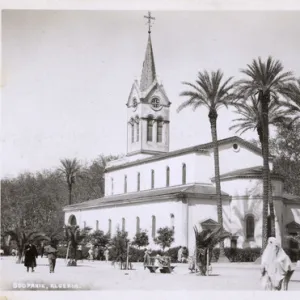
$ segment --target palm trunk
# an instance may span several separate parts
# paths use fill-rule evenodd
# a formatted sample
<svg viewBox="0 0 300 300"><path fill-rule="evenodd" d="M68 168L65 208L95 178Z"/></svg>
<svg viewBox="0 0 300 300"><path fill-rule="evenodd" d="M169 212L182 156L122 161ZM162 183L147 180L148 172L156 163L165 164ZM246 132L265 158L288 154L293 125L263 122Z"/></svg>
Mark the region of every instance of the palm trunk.
<svg viewBox="0 0 300 300"><path fill-rule="evenodd" d="M269 125L268 119L268 115L269 105L268 96L264 95L261 95L261 102L262 114L263 136L262 150L263 154L263 199L262 222L262 251L264 250L267 244L268 237L267 232L268 205L269 201L269 189L270 185L269 180L269 132L268 124Z"/></svg>
<svg viewBox="0 0 300 300"><path fill-rule="evenodd" d="M72 184L68 184L68 190L69 194L68 197L69 195L68 204L71 205L72 203Z"/></svg>
<svg viewBox="0 0 300 300"><path fill-rule="evenodd" d="M219 157L219 153L217 135L217 116L218 116L216 111L213 111L209 113L209 117L211 126L211 132L213 144L214 152L214 160L215 182L216 186L217 202L217 208L218 222L223 229L223 215L222 208L221 187L220 178ZM220 242L220 258L225 258L224 241Z"/></svg>
<svg viewBox="0 0 300 300"><path fill-rule="evenodd" d="M270 172L268 172L269 191L268 199L270 215L271 231L271 236L276 237L275 220L275 212L273 200L272 191L272 187L271 183ZM263 148L263 131L262 127L257 127L257 131L259 136L259 138L261 145L262 151L262 155L264 155Z"/></svg>

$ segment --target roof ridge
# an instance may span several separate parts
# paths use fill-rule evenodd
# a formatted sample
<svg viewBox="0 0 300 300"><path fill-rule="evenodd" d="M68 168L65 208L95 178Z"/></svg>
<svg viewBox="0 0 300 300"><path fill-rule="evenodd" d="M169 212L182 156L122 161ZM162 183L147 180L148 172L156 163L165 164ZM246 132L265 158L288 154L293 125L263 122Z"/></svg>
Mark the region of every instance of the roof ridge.
<svg viewBox="0 0 300 300"><path fill-rule="evenodd" d="M152 46L151 37L150 33L149 33L147 45L146 49L145 58L143 64L141 79L140 84L140 88L141 92L143 92L147 90L151 85L156 78L156 72L154 60L154 56Z"/></svg>

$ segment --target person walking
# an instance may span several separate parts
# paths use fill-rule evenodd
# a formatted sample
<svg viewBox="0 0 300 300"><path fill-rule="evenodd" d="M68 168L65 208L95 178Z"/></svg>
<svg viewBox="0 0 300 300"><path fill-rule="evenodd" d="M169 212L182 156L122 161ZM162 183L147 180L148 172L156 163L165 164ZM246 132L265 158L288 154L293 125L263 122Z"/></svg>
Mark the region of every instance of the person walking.
<svg viewBox="0 0 300 300"><path fill-rule="evenodd" d="M105 260L107 263L109 259L109 251L107 247L104 252Z"/></svg>
<svg viewBox="0 0 300 300"><path fill-rule="evenodd" d="M29 272L29 268L33 269L32 270L32 272L34 272L34 268L37 266L36 261L37 256L38 258L38 253L36 248L34 244L30 241L25 247L24 253L25 257L24 264L27 269L27 272Z"/></svg>
<svg viewBox="0 0 300 300"><path fill-rule="evenodd" d="M262 285L265 290L282 290L280 289L287 290L288 288L288 284L294 271L292 269L292 265L291 261L289 257L282 248L280 244L275 237L269 237L267 246L264 251L262 256L261 267L261 281Z"/></svg>
<svg viewBox="0 0 300 300"><path fill-rule="evenodd" d="M180 245L177 256L178 263L179 261L181 264L182 260L182 257L183 249Z"/></svg>
<svg viewBox="0 0 300 300"><path fill-rule="evenodd" d="M57 250L56 245L53 243L49 244L51 245L45 247L45 250L48 256L48 259L49 263L50 273L54 273L55 267L56 266Z"/></svg>
<svg viewBox="0 0 300 300"><path fill-rule="evenodd" d="M93 247L91 247L88 252L89 256L89 260L95 261L94 260L94 250L91 248Z"/></svg>
<svg viewBox="0 0 300 300"><path fill-rule="evenodd" d="M41 245L41 258L43 258L44 252L44 242L42 242Z"/></svg>

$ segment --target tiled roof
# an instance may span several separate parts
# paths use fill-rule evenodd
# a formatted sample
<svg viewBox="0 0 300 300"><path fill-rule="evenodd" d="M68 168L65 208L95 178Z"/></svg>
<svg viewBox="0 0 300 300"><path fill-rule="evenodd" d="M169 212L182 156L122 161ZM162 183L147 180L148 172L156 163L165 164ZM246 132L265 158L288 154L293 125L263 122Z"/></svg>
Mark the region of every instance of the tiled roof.
<svg viewBox="0 0 300 300"><path fill-rule="evenodd" d="M124 204L145 202L152 201L162 200L171 197L176 198L180 198L186 195L205 195L214 196L216 192L214 185L200 184L190 184L188 185L184 185L168 187L129 193L109 196L93 200L91 200L67 206L63 209L66 211L71 210L85 209L97 207L101 207L113 205L120 205ZM229 196L225 192L221 192L223 196Z"/></svg>
<svg viewBox="0 0 300 300"><path fill-rule="evenodd" d="M221 180L226 181L224 180L229 180L237 178L262 178L263 167L261 166L256 166L254 167L241 169L233 171L227 173L223 173L220 177ZM272 172L270 173L272 178L273 179L283 180L283 177L276 173ZM214 176L212 179L211 177L212 182L216 181Z"/></svg>
<svg viewBox="0 0 300 300"><path fill-rule="evenodd" d="M152 84L156 77L156 73L154 59L150 33L148 39L148 40L145 57L143 64L143 66L140 84L140 89L142 92L147 90Z"/></svg>
<svg viewBox="0 0 300 300"><path fill-rule="evenodd" d="M300 204L300 196L293 195L291 194L285 193L283 194L284 202L285 202L293 204Z"/></svg>
<svg viewBox="0 0 300 300"><path fill-rule="evenodd" d="M181 149L173 151L167 153L154 155L148 158L138 160L118 165L117 166L107 167L106 171L111 171L125 168L141 164L147 163L164 159L189 153L200 152L204 153L208 151L213 149L213 142L202 144ZM228 138L219 140L218 143L219 146L225 145L231 143L238 143L242 145L251 151L261 156L261 149L249 142L248 142L237 136L233 136ZM272 157L269 158L272 160Z"/></svg>

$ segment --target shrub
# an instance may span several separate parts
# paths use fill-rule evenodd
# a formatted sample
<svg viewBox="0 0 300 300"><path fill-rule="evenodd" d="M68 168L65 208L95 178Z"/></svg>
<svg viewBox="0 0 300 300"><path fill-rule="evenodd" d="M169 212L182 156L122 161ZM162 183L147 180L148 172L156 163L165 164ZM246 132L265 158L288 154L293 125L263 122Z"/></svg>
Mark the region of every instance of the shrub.
<svg viewBox="0 0 300 300"><path fill-rule="evenodd" d="M234 249L232 248L225 248L225 255L229 260L231 262L253 262L259 257L261 252L261 248L247 248L243 249L239 248ZM212 261L218 261L220 253L220 249L216 247L213 251L213 256Z"/></svg>
<svg viewBox="0 0 300 300"><path fill-rule="evenodd" d="M147 246L148 244L149 246L149 238L147 234L147 231L145 230L143 231L137 232L135 236L132 244L137 246L138 248Z"/></svg>
<svg viewBox="0 0 300 300"><path fill-rule="evenodd" d="M300 258L300 250L296 249L289 249L287 248L283 250L286 252L286 253L290 258L292 262L297 262Z"/></svg>
<svg viewBox="0 0 300 300"><path fill-rule="evenodd" d="M180 247L175 247L171 248L164 253L171 258L171 262L177 262L178 258L178 251Z"/></svg>
<svg viewBox="0 0 300 300"><path fill-rule="evenodd" d="M57 254L57 258L66 258L67 251L67 247L65 246L58 246L57 250L58 250ZM87 247L82 247L82 257L80 257L80 253L77 248L77 259L87 259L89 255L88 254L89 248ZM70 255L71 249L69 249L69 258L70 260Z"/></svg>
<svg viewBox="0 0 300 300"><path fill-rule="evenodd" d="M130 257L130 261L133 262L143 262L144 260L144 255L145 251L143 249L139 249L132 247L130 247L129 253Z"/></svg>
<svg viewBox="0 0 300 300"><path fill-rule="evenodd" d="M166 227L162 227L164 228L159 228L157 231L158 236L155 239L155 243L160 246L163 250L164 252L164 249L171 246L171 245L174 241L174 231L172 228Z"/></svg>

